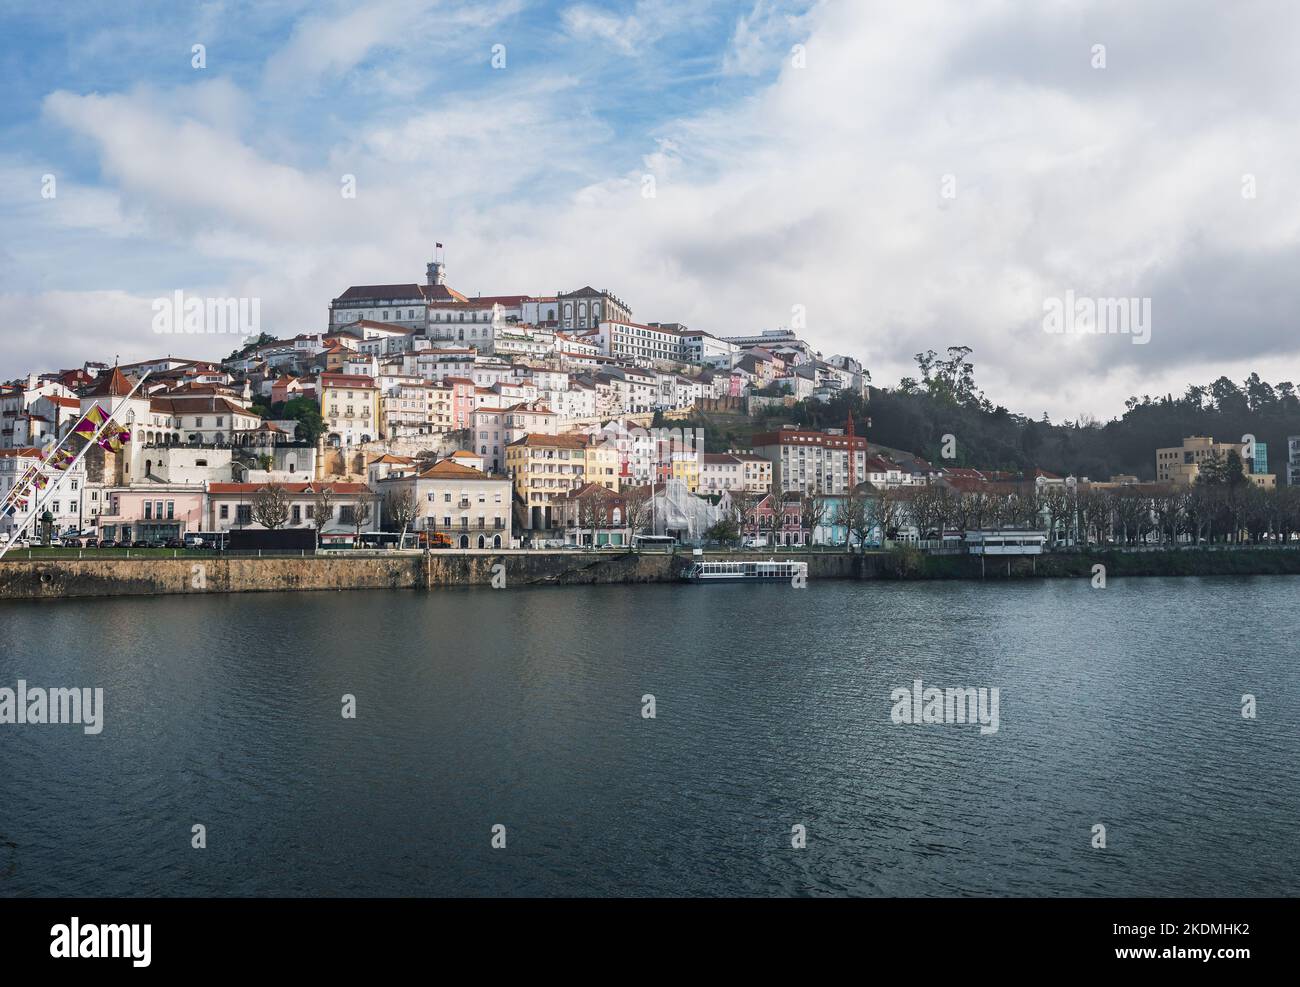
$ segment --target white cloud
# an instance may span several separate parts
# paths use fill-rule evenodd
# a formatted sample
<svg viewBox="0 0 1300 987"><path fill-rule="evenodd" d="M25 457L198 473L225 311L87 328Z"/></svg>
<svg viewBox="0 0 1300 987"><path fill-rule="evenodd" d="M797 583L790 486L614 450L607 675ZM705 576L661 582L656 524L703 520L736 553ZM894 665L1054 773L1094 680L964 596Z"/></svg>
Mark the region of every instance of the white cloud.
<svg viewBox="0 0 1300 987"><path fill-rule="evenodd" d="M48 116L93 142L121 216L215 264L210 277L262 298L272 332L323 325L328 298L349 284L417 279L433 238L448 243L451 283L472 293L543 292L590 283L615 290L643 320L681 321L725 335L788 323L793 305L807 306L810 339L824 351L860 354L881 383L912 372L911 354L956 343L974 346L980 384L998 402L1037 415L1113 414L1128 394L1173 390L1233 367L1294 378L1293 262L1300 258L1300 205L1287 191L1300 146L1291 130L1299 97L1270 83L1286 77L1300 16L1235 18L1202 5L1191 28L1175 4L1133 10L1116 2L1045 7L999 2L947 2L820 4L801 20L807 67L782 59L778 78L745 98L654 127L631 155L583 94L589 79L519 75L374 123L355 121L348 142L307 154L253 140L238 91L208 90L202 107L179 111L177 99L147 93L49 96ZM1072 289L1078 294L1151 296L1155 326L1147 347L1121 339L1067 340L1041 331L1042 300ZM641 52L675 22L643 4L624 16L584 4L566 9L561 22L570 35ZM390 35L368 27L350 38L309 21L276 58L291 64L321 40L326 57L300 69L314 78L350 70ZM736 74L756 70L791 16L773 4L760 3L738 24L724 58ZM350 205L338 196L338 171L357 173L360 195ZM1101 36L1109 44L1106 70L1089 67L1090 46ZM1240 197L1242 174L1256 175L1258 199ZM642 197L642 172L656 175L656 197ZM956 198L941 196L943 176L955 176Z"/></svg>

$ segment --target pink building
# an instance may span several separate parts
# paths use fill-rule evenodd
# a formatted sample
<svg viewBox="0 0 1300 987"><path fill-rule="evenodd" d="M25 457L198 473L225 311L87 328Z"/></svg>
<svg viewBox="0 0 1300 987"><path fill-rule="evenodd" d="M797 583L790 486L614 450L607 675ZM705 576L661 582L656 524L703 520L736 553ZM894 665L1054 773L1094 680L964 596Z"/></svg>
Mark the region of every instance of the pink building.
<svg viewBox="0 0 1300 987"><path fill-rule="evenodd" d="M99 538L119 541L180 539L184 534L202 530L205 494L202 487L177 484L151 484L147 487L127 487L109 488L104 493L104 505L98 517Z"/></svg>
<svg viewBox="0 0 1300 987"><path fill-rule="evenodd" d="M771 545L802 545L808 542L807 534L804 530L801 502L796 495L786 494L779 500L775 495L769 494L760 500L745 523L743 536L766 538Z"/></svg>

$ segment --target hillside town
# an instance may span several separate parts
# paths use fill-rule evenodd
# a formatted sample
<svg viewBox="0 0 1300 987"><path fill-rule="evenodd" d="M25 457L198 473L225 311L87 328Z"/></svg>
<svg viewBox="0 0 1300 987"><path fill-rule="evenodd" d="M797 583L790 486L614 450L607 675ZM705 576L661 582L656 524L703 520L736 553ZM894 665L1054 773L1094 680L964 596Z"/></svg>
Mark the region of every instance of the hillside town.
<svg viewBox="0 0 1300 987"><path fill-rule="evenodd" d="M724 544L742 548L833 546L861 549L902 542L940 550L1009 530L1039 533L1042 544L1290 540L1300 525L1293 488L1300 484L1300 435L1289 439L1279 485L1265 446L1192 435L1178 447L1154 449L1155 483L1124 475L1098 480L1036 470L1019 472L941 464L869 441L869 413L817 431L792 422L752 434L747 446L710 451L695 421L704 412L741 416L792 409L800 402L843 402L869 410L869 375L851 354L822 355L790 328L727 337L674 322L637 322L628 301L589 286L544 295L467 296L448 285L445 261L436 251L422 282L350 286L330 301L322 328L281 339L263 334L219 362L168 355L120 366L91 361L72 369L36 369L0 388L0 540L22 533L32 543L106 547L190 547L221 542L231 531L310 531L316 548L409 547L460 550L632 547L640 543ZM100 442L64 464L47 487L42 469L87 418L106 414L120 427L120 440Z"/></svg>

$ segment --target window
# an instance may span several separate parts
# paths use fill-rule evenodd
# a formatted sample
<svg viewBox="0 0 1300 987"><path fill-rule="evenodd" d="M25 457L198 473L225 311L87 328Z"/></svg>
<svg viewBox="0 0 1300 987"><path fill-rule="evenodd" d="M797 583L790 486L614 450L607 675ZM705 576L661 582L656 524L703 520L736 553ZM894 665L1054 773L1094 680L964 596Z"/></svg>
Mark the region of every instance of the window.
<svg viewBox="0 0 1300 987"><path fill-rule="evenodd" d="M143 505L144 509L144 520L152 520L152 502L146 500Z"/></svg>
<svg viewBox="0 0 1300 987"><path fill-rule="evenodd" d="M174 501L166 501L166 518L170 520L174 519Z"/></svg>
<svg viewBox="0 0 1300 987"><path fill-rule="evenodd" d="M293 505L291 509L291 515L292 523L297 524L301 522L301 509L300 505Z"/></svg>
<svg viewBox="0 0 1300 987"><path fill-rule="evenodd" d="M220 505L219 512L219 517L224 520L229 519L229 505L222 504L224 505Z"/></svg>
<svg viewBox="0 0 1300 987"><path fill-rule="evenodd" d="M237 521L241 524L251 523L252 517L252 510L251 505L237 505Z"/></svg>

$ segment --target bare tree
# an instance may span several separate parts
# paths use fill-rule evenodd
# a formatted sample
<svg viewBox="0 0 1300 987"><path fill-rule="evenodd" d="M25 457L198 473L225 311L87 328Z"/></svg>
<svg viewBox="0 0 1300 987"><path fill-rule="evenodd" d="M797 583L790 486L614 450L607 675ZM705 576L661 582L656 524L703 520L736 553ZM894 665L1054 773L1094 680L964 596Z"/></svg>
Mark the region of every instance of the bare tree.
<svg viewBox="0 0 1300 987"><path fill-rule="evenodd" d="M421 514L421 504L409 488L401 488L387 494L384 501L384 513L394 525L400 526L399 547L404 545L405 535L410 527L416 524Z"/></svg>
<svg viewBox="0 0 1300 987"><path fill-rule="evenodd" d="M328 487L322 487L317 491L313 502L312 515L312 520L316 535L316 546L319 550L321 532L326 524L333 518L333 495Z"/></svg>
<svg viewBox="0 0 1300 987"><path fill-rule="evenodd" d="M1045 487L1040 496L1040 502L1048 520L1048 548L1055 546L1057 532L1071 516L1073 507L1069 489L1063 485L1052 484Z"/></svg>
<svg viewBox="0 0 1300 987"><path fill-rule="evenodd" d="M918 540L927 541L931 531L938 527L938 537L942 539L942 526L938 519L938 488L926 486L912 490L908 503L911 519L917 530Z"/></svg>
<svg viewBox="0 0 1300 987"><path fill-rule="evenodd" d="M577 512L576 523L579 533L579 542L582 530L591 530L591 546L596 548L597 536L597 528L602 525L607 514L605 500L600 488L593 488L579 495L577 499Z"/></svg>
<svg viewBox="0 0 1300 987"><path fill-rule="evenodd" d="M742 543L746 532L746 524L753 524L753 514L759 500L758 496L742 489L729 492L731 514L737 525L737 531Z"/></svg>
<svg viewBox="0 0 1300 987"><path fill-rule="evenodd" d="M642 487L633 487L623 494L624 516L625 523L630 530L631 536L634 537L645 529L650 519L652 488Z"/></svg>
<svg viewBox="0 0 1300 987"><path fill-rule="evenodd" d="M873 523L881 527L882 540L890 540L896 537L902 523L904 506L896 490L887 487L879 490L874 502Z"/></svg>
<svg viewBox="0 0 1300 987"><path fill-rule="evenodd" d="M283 526L287 523L290 513L289 498L281 486L268 485L259 489L253 496L251 512L253 520L268 530L274 530Z"/></svg>
<svg viewBox="0 0 1300 987"><path fill-rule="evenodd" d="M866 543L874 524L874 510L865 484L859 484L857 488L850 490L841 504L836 516L836 523L844 526L846 533L846 549L851 552L853 539L857 539L860 551L865 551Z"/></svg>
<svg viewBox="0 0 1300 987"><path fill-rule="evenodd" d="M358 496L353 505L352 518L354 530L354 547L357 545L362 528L369 522L372 514L370 499Z"/></svg>
<svg viewBox="0 0 1300 987"><path fill-rule="evenodd" d="M813 543L816 531L821 525L828 512L828 505L825 499L816 494L815 485L809 484L806 494L801 496L799 504L800 508L801 524L808 533L808 546Z"/></svg>

